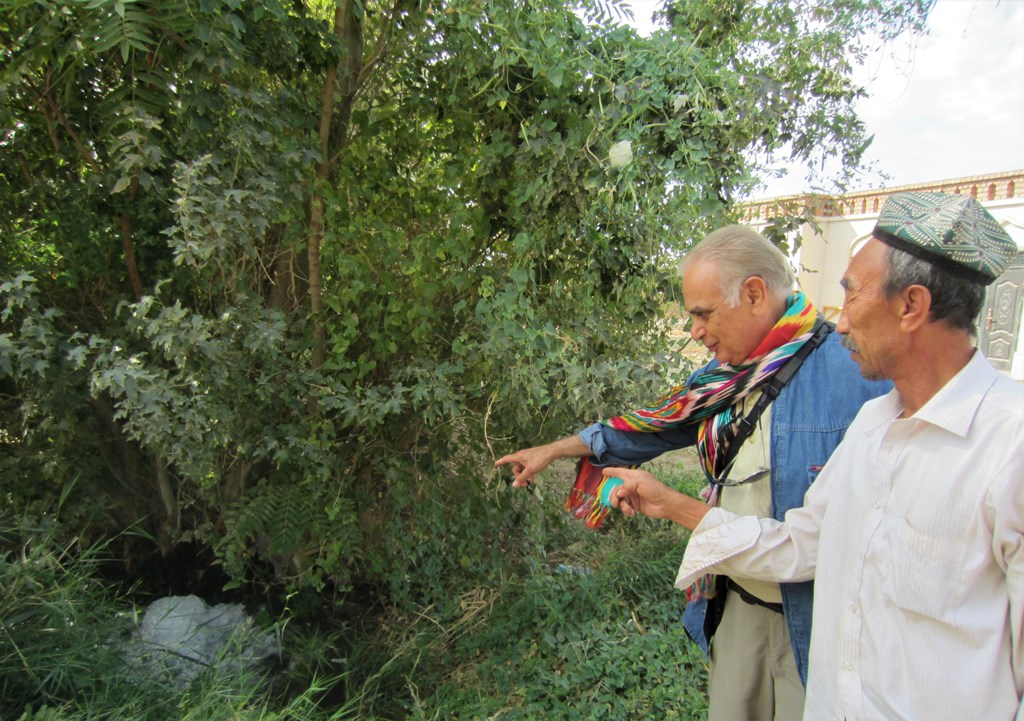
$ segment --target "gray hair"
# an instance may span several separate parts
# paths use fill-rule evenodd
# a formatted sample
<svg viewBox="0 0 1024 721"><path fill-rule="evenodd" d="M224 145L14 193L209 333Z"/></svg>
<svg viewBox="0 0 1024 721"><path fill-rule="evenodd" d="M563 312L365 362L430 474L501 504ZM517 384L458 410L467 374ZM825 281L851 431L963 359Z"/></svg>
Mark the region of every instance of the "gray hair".
<svg viewBox="0 0 1024 721"><path fill-rule="evenodd" d="M929 318L933 321L944 321L952 328L969 332L973 336L977 335L975 323L984 301L985 289L981 284L950 273L926 261L887 245L889 272L882 290L890 299L912 285L921 285L931 293L931 306Z"/></svg>
<svg viewBox="0 0 1024 721"><path fill-rule="evenodd" d="M785 300L793 291L796 284L795 275L785 255L763 236L746 225L729 225L713 231L691 251L687 255L680 264L680 274L690 263L707 260L714 262L718 273L719 285L727 306L734 307L738 305L743 282L750 277L759 277L765 282L769 295L776 300Z"/></svg>

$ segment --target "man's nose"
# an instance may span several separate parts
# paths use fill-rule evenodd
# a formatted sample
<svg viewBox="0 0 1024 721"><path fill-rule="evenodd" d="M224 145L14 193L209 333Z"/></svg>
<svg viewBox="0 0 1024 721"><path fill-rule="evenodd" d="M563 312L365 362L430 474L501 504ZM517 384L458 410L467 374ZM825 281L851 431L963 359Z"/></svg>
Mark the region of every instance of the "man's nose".
<svg viewBox="0 0 1024 721"><path fill-rule="evenodd" d="M695 318L692 321L690 329L690 334L693 339L699 341L706 335L706 329L703 322Z"/></svg>
<svg viewBox="0 0 1024 721"><path fill-rule="evenodd" d="M849 322L845 310L841 310L839 318L836 324L835 331L843 335L847 335L850 331Z"/></svg>

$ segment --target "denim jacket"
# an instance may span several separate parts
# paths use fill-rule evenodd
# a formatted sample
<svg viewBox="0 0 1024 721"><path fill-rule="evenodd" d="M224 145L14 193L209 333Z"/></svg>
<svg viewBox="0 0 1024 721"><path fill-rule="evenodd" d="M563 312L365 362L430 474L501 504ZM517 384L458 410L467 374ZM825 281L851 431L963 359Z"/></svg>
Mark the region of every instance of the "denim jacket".
<svg viewBox="0 0 1024 721"><path fill-rule="evenodd" d="M836 447L864 402L890 391L890 382L865 382L848 351L840 345L840 336L833 331L808 357L772 404L770 440L771 494L773 518L781 521L788 510L802 505L804 495ZM577 434L593 453L600 465L636 465L652 459L665 452L695 445L696 429L673 430L657 433L623 432L595 423ZM796 662L802 680L806 683L813 591L813 581L781 584L784 610ZM690 635L707 653L709 644L704 632L706 600L688 604L682 621ZM715 366L714 362L700 371Z"/></svg>

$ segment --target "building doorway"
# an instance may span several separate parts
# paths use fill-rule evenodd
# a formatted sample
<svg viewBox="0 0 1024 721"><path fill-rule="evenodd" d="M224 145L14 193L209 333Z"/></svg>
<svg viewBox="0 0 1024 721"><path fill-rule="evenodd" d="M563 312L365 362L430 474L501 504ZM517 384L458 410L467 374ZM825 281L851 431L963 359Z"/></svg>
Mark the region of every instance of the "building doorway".
<svg viewBox="0 0 1024 721"><path fill-rule="evenodd" d="M1018 344L1021 327L1021 311L1024 294L1024 253L1018 253L997 280L988 288L984 305L978 321L979 333L979 347L991 364L998 370L1009 373Z"/></svg>

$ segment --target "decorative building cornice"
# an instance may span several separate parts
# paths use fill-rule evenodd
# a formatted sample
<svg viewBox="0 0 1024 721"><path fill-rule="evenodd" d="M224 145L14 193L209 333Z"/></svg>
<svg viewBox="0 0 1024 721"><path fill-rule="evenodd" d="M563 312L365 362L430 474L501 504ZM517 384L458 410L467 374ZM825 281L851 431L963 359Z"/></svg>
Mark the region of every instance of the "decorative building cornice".
<svg viewBox="0 0 1024 721"><path fill-rule="evenodd" d="M809 214L817 218L838 217L858 215L876 215L890 194L904 191L941 192L955 194L967 194L983 203L1024 198L1024 169L999 173L893 187L853 192L841 195L807 194L783 196L748 202L742 204L744 222L752 224L788 214Z"/></svg>

